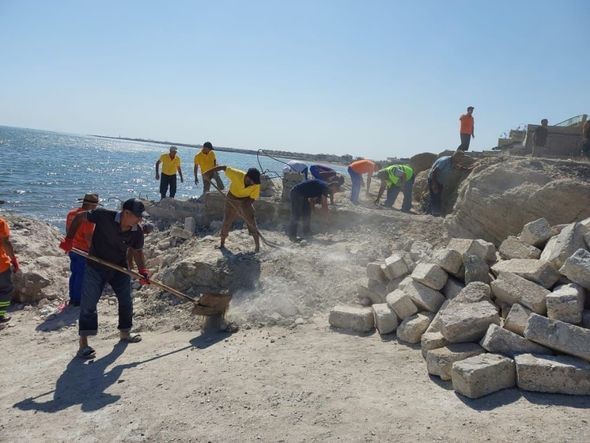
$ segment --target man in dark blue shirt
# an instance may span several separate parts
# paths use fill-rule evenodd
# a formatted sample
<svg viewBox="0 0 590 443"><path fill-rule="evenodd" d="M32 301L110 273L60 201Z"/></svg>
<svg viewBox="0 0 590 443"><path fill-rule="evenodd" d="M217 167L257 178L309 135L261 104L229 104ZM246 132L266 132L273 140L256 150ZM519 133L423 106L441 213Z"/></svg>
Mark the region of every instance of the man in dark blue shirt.
<svg viewBox="0 0 590 443"><path fill-rule="evenodd" d="M145 208L142 202L133 198L125 201L120 212L100 208L93 210L81 212L75 216L60 247L67 253L72 250L74 235L84 220L95 224L95 228L89 254L110 263L126 268L129 249L138 267L138 271L144 278L141 283L149 283L149 273L146 268L143 251L144 237L143 231L138 225L143 216ZM89 260L86 266L80 307L79 330L79 347L78 356L85 359L95 358L95 350L88 345L88 336L97 335L98 325L97 305L106 284L110 284L116 295L119 306L119 328L121 341L132 343L141 341L140 335L131 335L133 309L131 294L131 278L127 275Z"/></svg>
<svg viewBox="0 0 590 443"><path fill-rule="evenodd" d="M288 230L289 239L292 241L298 241L297 233L299 221L302 220L303 228L303 234L308 236L311 232L310 225L312 207L318 199L321 201L322 213L327 221L328 213L328 197L332 197L334 193L340 191L338 182L333 182L327 183L321 180L313 179L298 184L293 187L290 193L291 207L291 218Z"/></svg>

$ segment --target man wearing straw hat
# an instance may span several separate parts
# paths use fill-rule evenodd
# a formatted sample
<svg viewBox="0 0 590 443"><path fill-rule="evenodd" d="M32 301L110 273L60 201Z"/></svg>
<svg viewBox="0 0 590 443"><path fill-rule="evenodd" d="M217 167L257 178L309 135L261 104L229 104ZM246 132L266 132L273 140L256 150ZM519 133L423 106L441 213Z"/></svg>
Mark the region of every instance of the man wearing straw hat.
<svg viewBox="0 0 590 443"><path fill-rule="evenodd" d="M126 269L128 249L132 251L140 273L144 278L140 283L149 284L149 273L146 268L143 251L144 235L139 223L143 218L145 207L141 201L132 198L124 202L121 211L114 211L101 208L81 212L74 217L64 239L59 245L67 254L73 249L73 242L78 230L83 222L87 221L95 224L89 255ZM129 343L141 342L141 335L131 334L133 307L131 293L131 279L128 275L90 260L85 269L79 321L79 348L77 356L86 359L95 358L95 350L88 345L88 337L97 334L98 326L97 305L106 284L110 284L116 295L118 302L120 340Z"/></svg>
<svg viewBox="0 0 590 443"><path fill-rule="evenodd" d="M69 252L71 274L69 281L69 306L79 306L81 298L83 281L86 264L86 260L77 254ZM73 240L73 247L81 250L85 252L89 251L94 229L94 224L88 221L83 221L80 226ZM89 193L82 198L77 200L82 202L82 206L72 210L67 214L66 223L66 231L67 231L76 215L82 212L96 209L99 202L99 194Z"/></svg>

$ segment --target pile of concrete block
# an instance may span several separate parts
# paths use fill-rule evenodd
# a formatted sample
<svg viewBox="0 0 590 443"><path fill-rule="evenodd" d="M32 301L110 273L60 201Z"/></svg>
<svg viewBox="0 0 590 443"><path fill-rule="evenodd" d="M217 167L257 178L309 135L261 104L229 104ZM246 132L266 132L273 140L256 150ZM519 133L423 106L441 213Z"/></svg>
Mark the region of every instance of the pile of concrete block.
<svg viewBox="0 0 590 443"><path fill-rule="evenodd" d="M428 373L451 382L456 392L471 398L477 398L502 389L514 387L532 391L582 395L590 395L590 297L586 294L590 289L590 219L566 225L551 226L544 218L525 224L519 236L510 236L496 249L495 245L480 239L451 239L445 248L435 250L426 242L415 242L379 262L367 264L367 281L358 287L356 306L336 306L331 312L329 322L333 328L368 333L376 330L382 335L395 333L401 343L420 344Z"/></svg>

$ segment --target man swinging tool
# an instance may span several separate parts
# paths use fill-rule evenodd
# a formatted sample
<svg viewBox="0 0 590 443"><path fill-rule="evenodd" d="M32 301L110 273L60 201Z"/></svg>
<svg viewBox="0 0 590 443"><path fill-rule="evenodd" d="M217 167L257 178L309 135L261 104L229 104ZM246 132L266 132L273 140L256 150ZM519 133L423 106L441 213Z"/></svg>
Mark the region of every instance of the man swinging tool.
<svg viewBox="0 0 590 443"><path fill-rule="evenodd" d="M260 171L255 168L251 168L246 172L226 166L216 166L209 171L215 173L223 170L230 181L230 186L225 201L223 223L220 236L221 237L220 248L225 248L225 242L234 221L239 217L243 218L247 225L250 235L253 236L255 244L255 252L259 252L260 248L260 234L256 224L255 211L253 205L254 201L260 197Z"/></svg>
<svg viewBox="0 0 590 443"><path fill-rule="evenodd" d="M133 198L124 202L120 212L100 208L88 211L81 212L75 216L70 225L65 238L59 245L68 254L73 248L73 240L83 221L94 222L95 228L90 249L90 255L122 267L126 269L128 249L131 249L140 274L144 277L143 284L149 284L149 273L146 268L143 251L144 233L138 225L143 216L145 208L142 202ZM79 348L77 356L86 359L95 358L95 350L88 345L88 337L96 335L98 327L97 305L107 282L113 288L118 300L120 340L125 342L134 343L141 341L141 335L131 333L133 307L131 293L131 280L129 275L113 270L93 261L88 261L85 271L80 309L79 326Z"/></svg>

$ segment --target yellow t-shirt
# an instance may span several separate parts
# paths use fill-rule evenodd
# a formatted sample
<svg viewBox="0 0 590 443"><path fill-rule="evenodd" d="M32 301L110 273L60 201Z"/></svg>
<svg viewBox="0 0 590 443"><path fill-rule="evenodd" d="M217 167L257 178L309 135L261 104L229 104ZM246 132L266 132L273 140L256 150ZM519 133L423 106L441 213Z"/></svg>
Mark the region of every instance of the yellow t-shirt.
<svg viewBox="0 0 590 443"><path fill-rule="evenodd" d="M180 161L180 156L176 155L173 160L168 153L161 155L159 159L162 164L161 173L168 175L175 175L180 167L181 159Z"/></svg>
<svg viewBox="0 0 590 443"><path fill-rule="evenodd" d="M229 167L226 166L225 173L231 183L230 185L229 192L236 197L241 198L248 197L254 200L258 199L260 195L260 185L253 185L246 187L244 184L244 180L246 173L240 170Z"/></svg>
<svg viewBox="0 0 590 443"><path fill-rule="evenodd" d="M194 160L194 164L197 165L201 168L201 172L204 173L211 169L215 166L216 157L214 152L210 151L206 154L202 151L195 155Z"/></svg>

